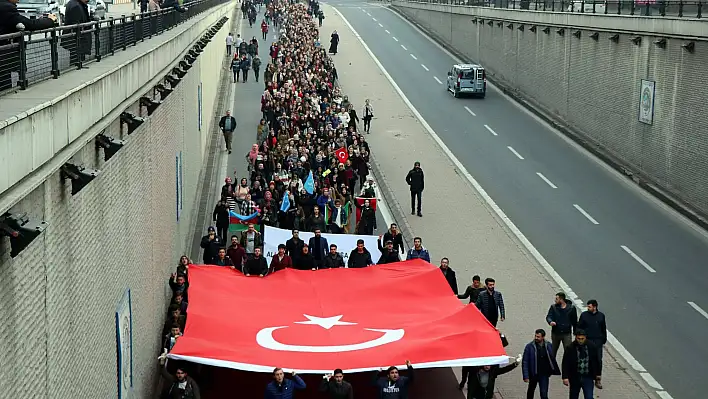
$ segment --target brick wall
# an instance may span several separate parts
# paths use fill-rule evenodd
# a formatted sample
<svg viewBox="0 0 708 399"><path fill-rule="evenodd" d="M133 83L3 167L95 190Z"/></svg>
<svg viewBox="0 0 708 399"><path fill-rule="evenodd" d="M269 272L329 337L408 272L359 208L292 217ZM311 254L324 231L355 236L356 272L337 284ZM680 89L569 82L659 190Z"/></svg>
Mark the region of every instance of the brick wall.
<svg viewBox="0 0 708 399"><path fill-rule="evenodd" d="M471 60L484 64L490 77L547 113L553 114L563 124L620 160L632 170L654 182L704 214L708 214L708 139L708 109L703 92L699 88L708 78L708 41L696 41L694 54L689 53L681 47L687 41L668 38L665 50L653 44L660 38L639 34L642 44L636 45L629 41L637 35L620 34L618 43L608 40L614 33L600 32L597 41L591 38L592 31L581 31L580 38L573 36L574 29L566 28L563 35L559 35L553 26L547 35L540 25L535 33L526 25L522 32L517 21L510 30L506 21L501 25L472 23L473 16L408 7L398 2L396 9ZM656 81L656 94L653 126L638 122L641 79Z"/></svg>
<svg viewBox="0 0 708 399"><path fill-rule="evenodd" d="M72 158L72 163L102 170L101 174L76 195L71 196L71 182L63 182L58 171L15 206L10 212L27 212L31 217L49 222L49 228L15 258L10 258L9 239L0 239L0 380L0 396L10 398L116 398L117 392L115 309L126 288L131 288L133 317L133 360L134 398L152 397L158 371L156 358L160 351L160 334L169 293L167 280L189 238L200 173L207 148L220 76L220 61L224 55L223 36L232 28L229 20L202 54L183 80L152 116L131 135L121 135L119 123L114 122L104 134L126 140L126 145L106 163L92 140ZM179 221L177 217L176 159L182 152L183 198ZM199 132L197 93L200 82L202 86L203 126ZM139 113L135 105L130 111Z"/></svg>

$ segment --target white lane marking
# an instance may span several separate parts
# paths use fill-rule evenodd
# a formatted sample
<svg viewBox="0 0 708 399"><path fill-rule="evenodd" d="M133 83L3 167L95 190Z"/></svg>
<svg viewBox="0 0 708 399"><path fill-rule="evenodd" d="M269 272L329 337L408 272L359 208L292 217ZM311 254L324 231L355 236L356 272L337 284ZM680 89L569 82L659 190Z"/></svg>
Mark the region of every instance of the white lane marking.
<svg viewBox="0 0 708 399"><path fill-rule="evenodd" d="M579 212L585 217L592 223L596 225L600 224L589 214L583 208L576 204L573 204L573 205L578 212Z"/></svg>
<svg viewBox="0 0 708 399"><path fill-rule="evenodd" d="M648 385L657 390L663 390L663 387L648 373L640 373L640 376L646 381Z"/></svg>
<svg viewBox="0 0 708 399"><path fill-rule="evenodd" d="M434 75L434 79L440 84L444 83L440 80L440 79L435 76Z"/></svg>
<svg viewBox="0 0 708 399"><path fill-rule="evenodd" d="M372 15L368 12L365 13L369 16L370 16Z"/></svg>
<svg viewBox="0 0 708 399"><path fill-rule="evenodd" d="M410 55L413 59L417 60L417 58L414 54L410 54Z"/></svg>
<svg viewBox="0 0 708 399"><path fill-rule="evenodd" d="M581 311L585 309L585 303L560 275L538 250L496 203L447 146L422 116L368 46L342 13L333 7L353 34L361 44L396 91L415 116L462 174L518 240L553 279L559 287L573 302ZM648 372L608 329L607 334L607 341L630 366L637 372ZM455 56L401 15L390 8L384 8L392 12L434 45L458 63L463 62ZM671 399L669 395L666 399Z"/></svg>
<svg viewBox="0 0 708 399"><path fill-rule="evenodd" d="M690 301L688 302L687 302L690 306L704 317L707 319L708 319L708 313L695 303Z"/></svg>
<svg viewBox="0 0 708 399"><path fill-rule="evenodd" d="M429 71L429 69L423 64L421 64L421 66L425 71Z"/></svg>
<svg viewBox="0 0 708 399"><path fill-rule="evenodd" d="M362 10L362 7L356 7L361 10Z"/></svg>
<svg viewBox="0 0 708 399"><path fill-rule="evenodd" d="M541 173L539 172L535 173L545 182L551 187L554 189L557 189L557 186L553 183L546 177Z"/></svg>
<svg viewBox="0 0 708 399"><path fill-rule="evenodd" d="M468 106L464 106L465 110L473 116L477 116L476 115ZM484 126L487 127L488 130L490 128L486 125ZM495 134L496 136L496 133L492 133Z"/></svg>
<svg viewBox="0 0 708 399"><path fill-rule="evenodd" d="M384 31L388 34L390 34L390 31L386 30Z"/></svg>
<svg viewBox="0 0 708 399"><path fill-rule="evenodd" d="M392 37L394 41L395 40L397 43L398 41L398 39L396 37Z"/></svg>
<svg viewBox="0 0 708 399"><path fill-rule="evenodd" d="M489 126L485 124L484 126L492 135L497 136L499 135Z"/></svg>
<svg viewBox="0 0 708 399"><path fill-rule="evenodd" d="M382 28L383 28L383 25L380 23L377 24Z"/></svg>
<svg viewBox="0 0 708 399"><path fill-rule="evenodd" d="M372 17L372 19L375 23L377 20L377 19Z"/></svg>
<svg viewBox="0 0 708 399"><path fill-rule="evenodd" d="M510 146L507 146L507 147L515 156L521 160L525 160L524 159L513 147Z"/></svg>
<svg viewBox="0 0 708 399"><path fill-rule="evenodd" d="M656 270L654 269L641 258L625 245L621 245L621 248L628 254L636 261L642 265L645 269L652 273L656 273Z"/></svg>
<svg viewBox="0 0 708 399"><path fill-rule="evenodd" d="M401 48L402 48L407 51L407 48L403 45L401 43Z"/></svg>
<svg viewBox="0 0 708 399"><path fill-rule="evenodd" d="M673 398L668 392L664 391L657 391L658 396L662 399L673 399Z"/></svg>

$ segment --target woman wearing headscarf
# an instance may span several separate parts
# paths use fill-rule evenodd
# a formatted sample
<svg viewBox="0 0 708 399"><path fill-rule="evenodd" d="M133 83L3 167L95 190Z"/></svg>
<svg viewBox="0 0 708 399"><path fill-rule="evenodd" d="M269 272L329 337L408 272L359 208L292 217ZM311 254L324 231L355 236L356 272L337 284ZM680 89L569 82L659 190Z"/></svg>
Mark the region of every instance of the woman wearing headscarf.
<svg viewBox="0 0 708 399"><path fill-rule="evenodd" d="M336 30L331 34L329 53L336 55L338 50L338 46L340 38Z"/></svg>

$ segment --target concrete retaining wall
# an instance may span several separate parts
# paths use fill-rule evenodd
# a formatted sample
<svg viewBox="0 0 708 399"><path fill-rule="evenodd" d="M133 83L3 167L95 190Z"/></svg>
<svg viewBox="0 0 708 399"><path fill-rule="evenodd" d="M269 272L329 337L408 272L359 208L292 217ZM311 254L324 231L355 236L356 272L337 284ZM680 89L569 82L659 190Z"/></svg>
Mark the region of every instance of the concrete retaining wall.
<svg viewBox="0 0 708 399"><path fill-rule="evenodd" d="M199 175L210 137L225 48L222 44L235 19L231 18L200 56L176 89L142 125L130 135L121 135L119 123L113 122L104 134L126 140L126 145L107 162L103 162L103 150L98 151L91 140L71 158L72 163L102 170L101 174L76 195L71 196L71 183L62 181L58 172L52 173L44 182L11 208L11 212L27 212L30 216L50 223L48 229L14 259L9 256L9 239L0 239L0 362L0 396L10 398L117 398L117 374L115 308L128 287L132 293L134 398L152 398L158 373L157 360L161 345L159 337L163 324L169 291L166 281L185 247L195 206ZM202 94L202 125L200 131L198 93L200 85ZM153 66L144 70L133 65L127 71L160 72ZM223 15L232 16L232 7L221 10L215 21ZM114 90L122 96L126 95L124 84ZM80 109L68 108L70 115L81 115ZM119 71L127 79L139 79L127 72ZM178 186L179 160L182 176ZM156 56L151 63L167 59ZM193 31L192 40L203 32ZM130 87L145 91L146 87Z"/></svg>
<svg viewBox="0 0 708 399"><path fill-rule="evenodd" d="M708 25L703 21L684 21L672 19L581 15L562 13L504 10L478 7L444 6L393 0L394 8L470 60L482 63L493 80L536 108L558 120L559 124L618 161L634 174L655 184L703 214L708 214L708 108L701 86L708 78ZM654 81L656 86L653 125L638 122L641 79ZM681 46L694 41L695 50L692 54ZM664 49L654 43L662 38L667 41ZM596 32L600 35L595 40L590 36ZM550 27L549 33L542 32L545 27ZM617 42L609 39L618 34ZM637 44L631 42L636 38L642 41ZM580 37L572 35L579 31Z"/></svg>

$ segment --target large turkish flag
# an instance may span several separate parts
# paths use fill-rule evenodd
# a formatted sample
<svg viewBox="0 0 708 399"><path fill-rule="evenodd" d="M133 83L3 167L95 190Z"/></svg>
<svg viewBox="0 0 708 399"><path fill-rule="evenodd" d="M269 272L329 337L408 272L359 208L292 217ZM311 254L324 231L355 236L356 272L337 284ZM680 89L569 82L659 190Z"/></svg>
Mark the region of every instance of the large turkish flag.
<svg viewBox="0 0 708 399"><path fill-rule="evenodd" d="M474 305L464 305L451 293L448 283L437 268L420 259L360 269L331 269L312 271L284 270L265 277L247 277L229 268L213 266L190 266L189 273L190 284L188 317L184 335L178 339L168 357L204 364L258 372L271 372L275 366L303 373L327 373L338 367L350 372L374 370L392 365L402 366L408 358L416 367L439 367L502 364L508 362L497 331L481 314Z"/></svg>

